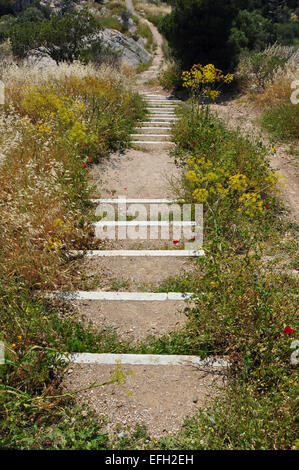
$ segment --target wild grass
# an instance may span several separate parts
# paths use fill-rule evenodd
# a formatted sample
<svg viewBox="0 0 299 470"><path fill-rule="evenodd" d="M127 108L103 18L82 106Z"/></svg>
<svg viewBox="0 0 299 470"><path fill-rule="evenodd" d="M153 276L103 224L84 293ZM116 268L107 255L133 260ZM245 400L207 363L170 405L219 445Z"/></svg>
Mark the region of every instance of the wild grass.
<svg viewBox="0 0 299 470"><path fill-rule="evenodd" d="M101 19L100 20L99 22L103 29L112 29L117 30L121 32L125 32L124 28L117 18L115 17L105 17Z"/></svg>
<svg viewBox="0 0 299 470"><path fill-rule="evenodd" d="M298 80L299 50L297 46L282 46L275 44L259 54L247 56L241 58L237 72L243 90L252 104L261 112L259 122L261 126L270 136L274 140L290 142L298 140L298 104L291 104L291 96L294 90L291 86Z"/></svg>
<svg viewBox="0 0 299 470"><path fill-rule="evenodd" d="M180 87L182 82L181 75L182 71L180 65L173 59L167 59L163 64L159 72L158 78L159 82L163 89L172 90Z"/></svg>
<svg viewBox="0 0 299 470"><path fill-rule="evenodd" d="M150 18L152 16L159 15L164 16L171 12L171 7L165 3L159 1L151 3L146 1L136 1L134 0L134 6L136 10L140 13L140 12L144 12L148 20L151 21Z"/></svg>
<svg viewBox="0 0 299 470"><path fill-rule="evenodd" d="M200 202L198 198L204 196L204 245L206 256L198 260L196 270L179 278L170 279L161 284L163 288L180 288L195 292L194 305L190 305L187 313L188 319L185 331L179 333L163 346L184 353L180 346L184 344L201 355L226 355L231 362L229 382L224 395L215 399L206 410L200 411L198 415L186 421L181 431L176 436L151 442L145 447L164 449L231 449L245 450L296 448L296 384L297 370L290 360L292 352L292 340L296 339L298 327L296 291L296 278L291 272L292 260L295 261L293 246L296 235L295 225L281 218L281 205L275 188L277 184L267 162L267 150L260 142L252 143L237 131L227 130L223 124L206 110L197 112L185 106L181 120L174 128L174 138L177 145L174 155L182 165L182 180L176 182L179 197L188 202ZM245 194L252 193L259 194L262 208L242 208ZM247 182L244 186L234 185L232 193L229 187L236 175L246 175ZM216 174L228 175L228 183L218 178ZM278 257L289 260L287 264L278 261ZM269 256L274 259L272 264L265 261ZM253 202L254 196L247 199Z"/></svg>
<svg viewBox="0 0 299 470"><path fill-rule="evenodd" d="M274 140L290 142L293 141L298 143L299 135L299 105L291 104L284 103L279 105L273 106L265 109L262 114L260 121L262 126L270 135Z"/></svg>
<svg viewBox="0 0 299 470"><path fill-rule="evenodd" d="M154 45L154 41L153 34L151 30L148 25L143 22L139 22L137 28L136 33L147 41L145 47L148 52L152 52Z"/></svg>
<svg viewBox="0 0 299 470"><path fill-rule="evenodd" d="M0 441L2 446L21 448L81 448L85 439L91 439L91 447L104 445L106 437L98 432L99 427L93 423L88 431L81 432L76 424L62 436L62 423L79 417L81 412L71 406L70 397L59 397L59 375L65 366L57 357L57 352L85 350L106 343L117 344L113 335L103 337L96 334L58 306L50 307L37 299L37 291L72 286L73 264L66 255L68 249L94 247L90 223L94 218L89 198L92 190L88 182L88 168L114 150L124 148L129 140L129 134L136 120L143 115L143 102L128 87L130 78L111 68L99 68L74 64L43 69L11 67L2 70L1 77L5 84L6 105L1 109L0 122L1 133L0 192L0 314L1 337L6 349L6 364L0 366L1 384L1 396Z"/></svg>

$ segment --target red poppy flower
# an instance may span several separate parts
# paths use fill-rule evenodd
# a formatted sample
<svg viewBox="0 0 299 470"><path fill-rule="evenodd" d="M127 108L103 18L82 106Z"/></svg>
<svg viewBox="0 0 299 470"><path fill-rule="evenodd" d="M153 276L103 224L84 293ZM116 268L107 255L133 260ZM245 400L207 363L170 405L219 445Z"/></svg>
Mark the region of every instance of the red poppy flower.
<svg viewBox="0 0 299 470"><path fill-rule="evenodd" d="M286 334L292 334L294 331L289 325L285 327L283 333Z"/></svg>
<svg viewBox="0 0 299 470"><path fill-rule="evenodd" d="M265 207L268 211L270 209L268 205L265 206Z"/></svg>
<svg viewBox="0 0 299 470"><path fill-rule="evenodd" d="M83 165L83 168L87 168L87 164L85 162Z"/></svg>
<svg viewBox="0 0 299 470"><path fill-rule="evenodd" d="M192 238L191 241L195 241L195 238Z"/></svg>
<svg viewBox="0 0 299 470"><path fill-rule="evenodd" d="M175 245L179 243L179 240L173 240L173 244L175 244Z"/></svg>
<svg viewBox="0 0 299 470"><path fill-rule="evenodd" d="M224 142L224 139L221 139L221 142Z"/></svg>
<svg viewBox="0 0 299 470"><path fill-rule="evenodd" d="M125 190L127 190L126 186L124 189Z"/></svg>
<svg viewBox="0 0 299 470"><path fill-rule="evenodd" d="M90 158L88 159L90 163L94 161L93 160L92 157L88 157Z"/></svg>
<svg viewBox="0 0 299 470"><path fill-rule="evenodd" d="M191 145L194 146L195 144L195 142L192 142Z"/></svg>

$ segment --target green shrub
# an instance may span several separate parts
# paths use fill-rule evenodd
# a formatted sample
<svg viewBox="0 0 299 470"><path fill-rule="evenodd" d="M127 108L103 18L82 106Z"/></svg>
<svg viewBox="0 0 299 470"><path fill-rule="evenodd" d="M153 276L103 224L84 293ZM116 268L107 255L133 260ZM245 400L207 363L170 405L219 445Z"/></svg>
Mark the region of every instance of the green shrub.
<svg viewBox="0 0 299 470"><path fill-rule="evenodd" d="M145 47L148 52L151 52L153 47L153 34L151 30L148 25L143 22L139 22L137 28L136 33L143 38L147 40Z"/></svg>
<svg viewBox="0 0 299 470"><path fill-rule="evenodd" d="M230 32L235 14L235 8L231 0L224 2L221 0L216 0L212 2L209 0L178 0L175 5L171 13L163 18L161 25L161 30L168 41L174 55L182 64L182 69L189 69L195 63L201 63L204 65L211 62L221 69L226 69L230 66L231 60L231 49L228 43Z"/></svg>
<svg viewBox="0 0 299 470"><path fill-rule="evenodd" d="M251 57L251 72L254 76L257 84L260 88L264 88L266 82L271 81L279 68L283 68L287 61L287 59L275 55L271 56L272 55L263 54L256 54Z"/></svg>
<svg viewBox="0 0 299 470"><path fill-rule="evenodd" d="M152 23L160 30L163 18L164 18L164 15L160 14L156 14L154 15L147 15L147 19Z"/></svg>
<svg viewBox="0 0 299 470"><path fill-rule="evenodd" d="M177 145L173 153L174 157L183 163L185 170L183 185L184 191L184 198L191 202L203 202L206 208L206 223L213 227L216 222L218 233L236 247L238 251L247 251L254 240L261 239L267 235L269 228L273 222L273 218L267 207L276 208L277 204L275 196L277 177L270 169L266 159L267 149L260 143L256 144L241 136L238 130L229 130L214 116L205 110L193 114L187 105L180 120L174 127L173 139ZM246 237L246 233L251 233L251 238ZM214 230L211 234L212 240L215 235Z"/></svg>
<svg viewBox="0 0 299 470"><path fill-rule="evenodd" d="M45 20L40 23L31 22L27 22L16 24L10 29L10 36L12 44L12 50L15 55L23 59L29 50L42 46L51 57L58 63L62 61L70 62L79 58L82 51L88 49L93 41L89 41L89 46L86 45L86 37L98 31L100 28L98 21L86 10L81 11L63 15L64 16L52 16L50 20ZM96 43L100 48L100 40L96 38Z"/></svg>
<svg viewBox="0 0 299 470"><path fill-rule="evenodd" d="M108 17L104 18L101 18L99 22L102 28L105 29L113 29L123 32L125 31L124 27L123 27L117 18L113 17Z"/></svg>
<svg viewBox="0 0 299 470"><path fill-rule="evenodd" d="M169 60L165 63L164 63L159 73L158 78L159 82L163 89L170 90L177 88L181 85L182 80L181 79L181 68L178 62L174 60Z"/></svg>

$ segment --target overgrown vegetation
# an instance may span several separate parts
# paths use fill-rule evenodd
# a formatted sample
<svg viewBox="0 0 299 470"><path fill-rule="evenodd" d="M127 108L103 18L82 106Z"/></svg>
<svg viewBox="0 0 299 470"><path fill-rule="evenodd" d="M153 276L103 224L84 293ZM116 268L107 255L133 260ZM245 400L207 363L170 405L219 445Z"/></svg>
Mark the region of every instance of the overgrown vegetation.
<svg viewBox="0 0 299 470"><path fill-rule="evenodd" d="M128 90L126 77L111 69L96 69L90 66L65 65L49 68L41 74L40 69L16 68L12 67L2 70L2 79L6 86L6 106L1 110L0 121L1 132L0 181L0 224L1 228L0 259L0 308L1 340L5 342L7 362L1 367L0 422L1 446L24 448L102 448L107 438L99 432L99 426L90 422L89 430L83 431L76 425L79 419L87 420L78 409L72 407L68 396L60 397L59 374L63 366L56 353L88 348L93 344L115 342L112 335L98 336L60 309L47 306L36 298L37 290L62 288L71 282L72 265L64 254L66 249L92 247L90 224L94 216L89 200L91 190L87 180L88 167L115 149L122 149L127 145L132 127L143 112L143 104L140 98ZM75 423L66 431L69 422Z"/></svg>
<svg viewBox="0 0 299 470"><path fill-rule="evenodd" d="M264 130L266 130L273 142L277 141L296 142L298 137L298 130L299 126L298 117L299 110L298 103L296 105L296 81L298 77L298 65L299 59L298 48L294 47L280 46L276 44L259 53L242 56L238 65L237 72L239 83L241 90L246 96L250 103L258 109L261 114L259 122ZM292 95L294 95L293 103L291 100Z"/></svg>
<svg viewBox="0 0 299 470"><path fill-rule="evenodd" d="M95 352L216 355L227 355L231 361L230 380L224 394L214 400L209 409L190 419L176 436L150 441L141 426L131 436L112 444L118 448L187 449L298 449L296 438L296 367L290 361L293 340L298 328L296 287L296 225L288 220L278 197L283 178L271 170L267 158L269 151L261 142L242 136L239 130L230 130L211 113L207 100L217 98L216 82L230 83L232 77L208 65L213 59L227 67L240 58L237 72L240 86L262 112L261 122L273 139L288 140L298 138L298 105L290 104L290 86L296 75L296 48L276 45L263 50L269 42L296 43L298 24L296 5L293 1L216 2L180 0L166 19L162 19L164 5L137 4L167 35L175 57L184 64L199 58L204 65L195 67L181 79L180 62L173 59L160 72L160 81L167 89L184 82L191 93L191 100L180 108L181 118L174 127L173 140L177 144L172 156L183 167L182 178L176 182L177 196L188 203L204 203L205 258L198 259L194 272L153 285L153 291L195 292L195 305L187 308L188 321L186 329L138 344L122 342L109 330L100 332L78 320L76 313L60 303L50 305L38 299L36 291L46 289L70 289L78 287L82 280L73 275L76 265L66 256L67 250L95 247L89 223L95 219L89 200L91 192L87 179L88 168L114 150L125 148L136 119L143 118L143 102L128 90L126 77L112 69L78 65L61 65L44 71L11 67L0 72L6 86L6 104L0 115L0 316L1 336L6 348L6 364L0 368L0 442L3 447L25 449L106 449L112 443L88 410L77 407L58 385L66 363L57 354L63 352ZM65 1L58 29L49 11L36 3L19 16L4 18L0 25L0 40L10 37L16 54L23 55L34 45L47 44L57 62L79 58L89 61L89 52L84 49L83 35L96 31L100 23L79 23L77 47L70 45L74 32L68 27L81 16L73 12L71 2ZM108 16L101 25L127 29L119 20ZM0 0L0 14L15 14L9 1ZM152 36L140 22L137 33L148 39L148 47L152 47ZM112 2L107 7L116 16L124 11L122 3ZM111 290L123 289L127 281L113 279ZM111 377L112 382L126 379L119 367Z"/></svg>
<svg viewBox="0 0 299 470"><path fill-rule="evenodd" d="M187 422L181 433L174 438L159 441L158 448L207 449L286 449L296 446L295 422L296 418L296 369L290 362L292 340L298 327L297 319L296 278L291 274L296 251L287 249L294 235L294 225L281 218L281 208L277 195L279 177L271 170L267 161L268 150L259 142L253 142L236 131L227 129L209 110L207 105L197 108L191 103L181 109L183 116L175 127L173 136L177 145L173 153L175 158L180 160L184 168L178 196L188 202L204 203L205 250L207 257L198 260L197 276L191 278L194 292L194 278L197 278L197 306L190 311L187 329L191 344L197 343L199 350L205 350L207 354L228 354L232 363L230 384L223 397L217 398L210 408ZM284 256L290 258L288 263L283 263L278 259ZM272 263L266 263L267 256L271 258Z"/></svg>

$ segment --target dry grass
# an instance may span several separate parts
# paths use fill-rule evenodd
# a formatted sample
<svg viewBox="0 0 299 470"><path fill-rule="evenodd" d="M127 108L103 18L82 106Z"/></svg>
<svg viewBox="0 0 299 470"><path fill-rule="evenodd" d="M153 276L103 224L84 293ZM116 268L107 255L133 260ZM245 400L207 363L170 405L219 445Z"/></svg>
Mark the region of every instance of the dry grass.
<svg viewBox="0 0 299 470"><path fill-rule="evenodd" d="M6 104L0 113L0 228L0 275L8 284L16 280L29 288L55 288L69 283L71 264L63 262L65 249L92 247L92 233L90 226L92 211L88 202L90 191L87 180L88 166L107 154L113 146L124 145L128 137L130 125L140 111L140 104L137 97L129 92L127 88L130 78L108 67L99 69L78 64L57 66L46 69L9 67L2 70L2 79L6 86Z"/></svg>
<svg viewBox="0 0 299 470"><path fill-rule="evenodd" d="M292 92L291 83L295 80L299 78L299 48L288 46L282 46L275 44L261 53L269 58L274 57L279 57L286 60L287 62L276 70L273 75L270 70L268 79L265 80L264 88L258 93L252 93L251 89L258 85L256 81L257 76L253 73L253 69L251 56L248 56L241 59L238 68L238 74L242 81L244 87L244 91L248 94L253 103L262 108L273 105L277 105L285 103L290 103L290 97Z"/></svg>
<svg viewBox="0 0 299 470"><path fill-rule="evenodd" d="M150 3L143 1L135 1L137 0L133 1L135 9L140 13L142 11L144 12L146 16L160 15L164 16L170 13L171 11L171 7L165 3L161 2L154 3Z"/></svg>

